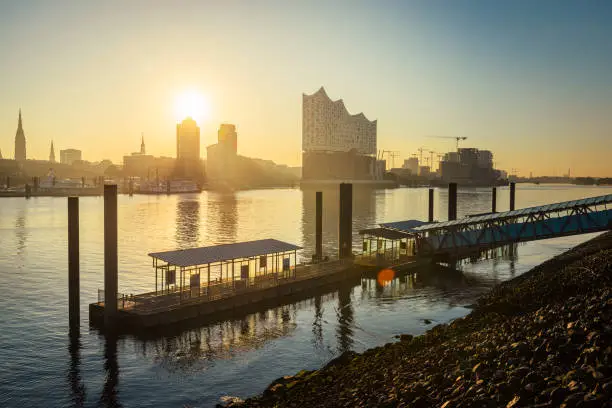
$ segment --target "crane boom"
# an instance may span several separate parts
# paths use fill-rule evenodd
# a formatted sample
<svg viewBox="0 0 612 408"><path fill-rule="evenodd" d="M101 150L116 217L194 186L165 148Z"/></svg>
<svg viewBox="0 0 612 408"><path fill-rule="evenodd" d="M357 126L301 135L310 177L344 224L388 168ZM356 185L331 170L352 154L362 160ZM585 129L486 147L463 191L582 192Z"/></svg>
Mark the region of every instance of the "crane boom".
<svg viewBox="0 0 612 408"><path fill-rule="evenodd" d="M463 137L445 136L435 136L431 135L426 137L435 138L440 138L451 139L455 139L456 141L456 145L457 151L459 148L459 142L467 139L467 137Z"/></svg>

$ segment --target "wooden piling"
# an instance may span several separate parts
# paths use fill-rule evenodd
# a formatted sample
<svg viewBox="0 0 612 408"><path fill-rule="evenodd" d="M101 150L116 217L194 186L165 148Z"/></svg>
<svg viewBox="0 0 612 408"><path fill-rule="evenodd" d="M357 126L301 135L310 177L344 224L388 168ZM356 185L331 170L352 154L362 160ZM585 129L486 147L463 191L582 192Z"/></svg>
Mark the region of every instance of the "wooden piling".
<svg viewBox="0 0 612 408"><path fill-rule="evenodd" d="M80 256L79 249L79 201L78 197L68 197L68 269L69 303L69 323L70 329L77 329L80 325L80 267L79 260Z"/></svg>
<svg viewBox="0 0 612 408"><path fill-rule="evenodd" d="M496 209L497 193L496 187L492 187L492 208L491 212L494 213L496 213Z"/></svg>
<svg viewBox="0 0 612 408"><path fill-rule="evenodd" d="M428 210L428 222L432 223L434 220L434 189L430 187L429 191Z"/></svg>
<svg viewBox="0 0 612 408"><path fill-rule="evenodd" d="M349 183L341 183L340 186L339 231L339 258L346 258L351 257L352 253L352 206L353 186Z"/></svg>
<svg viewBox="0 0 612 408"><path fill-rule="evenodd" d="M511 182L510 185L510 211L513 211L515 208L515 196L516 186L514 182Z"/></svg>
<svg viewBox="0 0 612 408"><path fill-rule="evenodd" d="M448 220L457 220L457 183L449 183L448 198Z"/></svg>
<svg viewBox="0 0 612 408"><path fill-rule="evenodd" d="M315 239L316 243L315 244L315 260L321 260L323 256L322 249L322 209L323 205L322 192L319 190L316 194L316 224Z"/></svg>
<svg viewBox="0 0 612 408"><path fill-rule="evenodd" d="M104 304L104 314L105 326L111 327L117 313L118 270L118 250L117 205L117 184L112 185L104 185Z"/></svg>
<svg viewBox="0 0 612 408"><path fill-rule="evenodd" d="M29 184L26 184L25 187L25 198L30 198L31 196L31 188Z"/></svg>

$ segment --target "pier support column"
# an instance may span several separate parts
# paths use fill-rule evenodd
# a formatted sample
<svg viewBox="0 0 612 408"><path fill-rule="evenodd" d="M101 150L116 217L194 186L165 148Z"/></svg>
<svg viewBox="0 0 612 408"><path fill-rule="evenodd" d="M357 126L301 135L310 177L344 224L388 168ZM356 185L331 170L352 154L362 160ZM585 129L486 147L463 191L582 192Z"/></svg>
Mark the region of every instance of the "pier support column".
<svg viewBox="0 0 612 408"><path fill-rule="evenodd" d="M7 176L6 179L6 188L9 189L10 187L10 176Z"/></svg>
<svg viewBox="0 0 612 408"><path fill-rule="evenodd" d="M26 184L25 187L25 198L30 198L31 196L31 186L28 184Z"/></svg>
<svg viewBox="0 0 612 408"><path fill-rule="evenodd" d="M428 210L428 222L432 223L434 220L434 189L430 188L429 191Z"/></svg>
<svg viewBox="0 0 612 408"><path fill-rule="evenodd" d="M118 244L117 211L117 184L112 185L104 185L104 300L105 304L104 313L105 326L112 326L117 312L118 269Z"/></svg>
<svg viewBox="0 0 612 408"><path fill-rule="evenodd" d="M169 194L170 194L171 190L171 187L170 180L166 180L166 193Z"/></svg>
<svg viewBox="0 0 612 408"><path fill-rule="evenodd" d="M68 197L68 269L69 303L69 323L70 329L77 329L80 325L80 269L79 260L80 256L79 251L79 201L78 197Z"/></svg>
<svg viewBox="0 0 612 408"><path fill-rule="evenodd" d="M349 183L340 183L340 190L339 223L339 258L349 258L352 254L352 207L353 185Z"/></svg>
<svg viewBox="0 0 612 408"><path fill-rule="evenodd" d="M496 209L497 193L496 187L492 187L492 207L491 211L492 213L496 213Z"/></svg>
<svg viewBox="0 0 612 408"><path fill-rule="evenodd" d="M457 219L457 183L449 183L448 198L448 219L449 221Z"/></svg>
<svg viewBox="0 0 612 408"><path fill-rule="evenodd" d="M516 186L514 182L511 182L510 185L510 211L513 211L515 208L515 196Z"/></svg>
<svg viewBox="0 0 612 408"><path fill-rule="evenodd" d="M322 192L318 191L316 194L316 210L315 243L315 258L318 262L323 258L322 249L322 213L323 201Z"/></svg>

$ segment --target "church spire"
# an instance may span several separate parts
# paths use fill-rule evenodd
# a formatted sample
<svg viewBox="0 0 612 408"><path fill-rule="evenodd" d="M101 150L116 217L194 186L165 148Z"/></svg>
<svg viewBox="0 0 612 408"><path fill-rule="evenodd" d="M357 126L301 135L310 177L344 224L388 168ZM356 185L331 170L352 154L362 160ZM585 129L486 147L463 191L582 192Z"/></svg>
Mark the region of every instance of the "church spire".
<svg viewBox="0 0 612 408"><path fill-rule="evenodd" d="M51 163L55 163L56 160L55 159L54 146L53 141L52 139L51 144L50 151L49 160Z"/></svg>
<svg viewBox="0 0 612 408"><path fill-rule="evenodd" d="M141 133L141 144L140 153L143 155L145 155L145 146L144 137L144 133Z"/></svg>
<svg viewBox="0 0 612 408"><path fill-rule="evenodd" d="M23 130L22 121L21 109L19 109L18 130L17 128L15 139L15 160L22 161L26 160L26 142L25 135Z"/></svg>

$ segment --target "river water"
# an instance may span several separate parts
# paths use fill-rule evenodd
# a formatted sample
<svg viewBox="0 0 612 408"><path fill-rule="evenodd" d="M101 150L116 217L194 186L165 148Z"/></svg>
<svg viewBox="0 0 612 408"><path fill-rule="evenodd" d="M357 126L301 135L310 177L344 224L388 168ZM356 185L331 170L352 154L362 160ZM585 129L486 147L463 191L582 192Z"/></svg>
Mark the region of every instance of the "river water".
<svg viewBox="0 0 612 408"><path fill-rule="evenodd" d="M349 284L336 291L288 305L229 320L145 338L125 337L110 341L89 326L87 304L97 301L97 290L103 287L103 198L97 197L80 198L81 292L81 328L79 337L68 335L67 266L67 200L63 198L5 198L0 201L0 407L44 406L49 407L96 407L100 406L147 407L210 407L226 396L244 397L262 392L273 379L305 369L316 369L345 350L360 351L392 341L394 335L402 333L420 334L434 325L468 314L468 306L491 286L512 277L591 237L587 235L521 244L513 254L461 265L463 278L442 278L422 273L398 278L382 288L373 278ZM310 258L314 244L314 190L277 189L224 193L206 192L190 195L119 197L119 291L126 294L150 290L154 287L154 273L147 252L266 238L274 238L304 246L301 257ZM380 223L414 218L427 219L427 189L372 190L354 187L354 249L362 247L356 231ZM517 185L517 208L611 193L611 188L556 185ZM338 191L324 188L324 250L332 257L336 255L338 212ZM458 190L458 216L490 211L490 189ZM446 190L436 190L435 219L446 220ZM498 188L498 212L508 209L508 188Z"/></svg>

